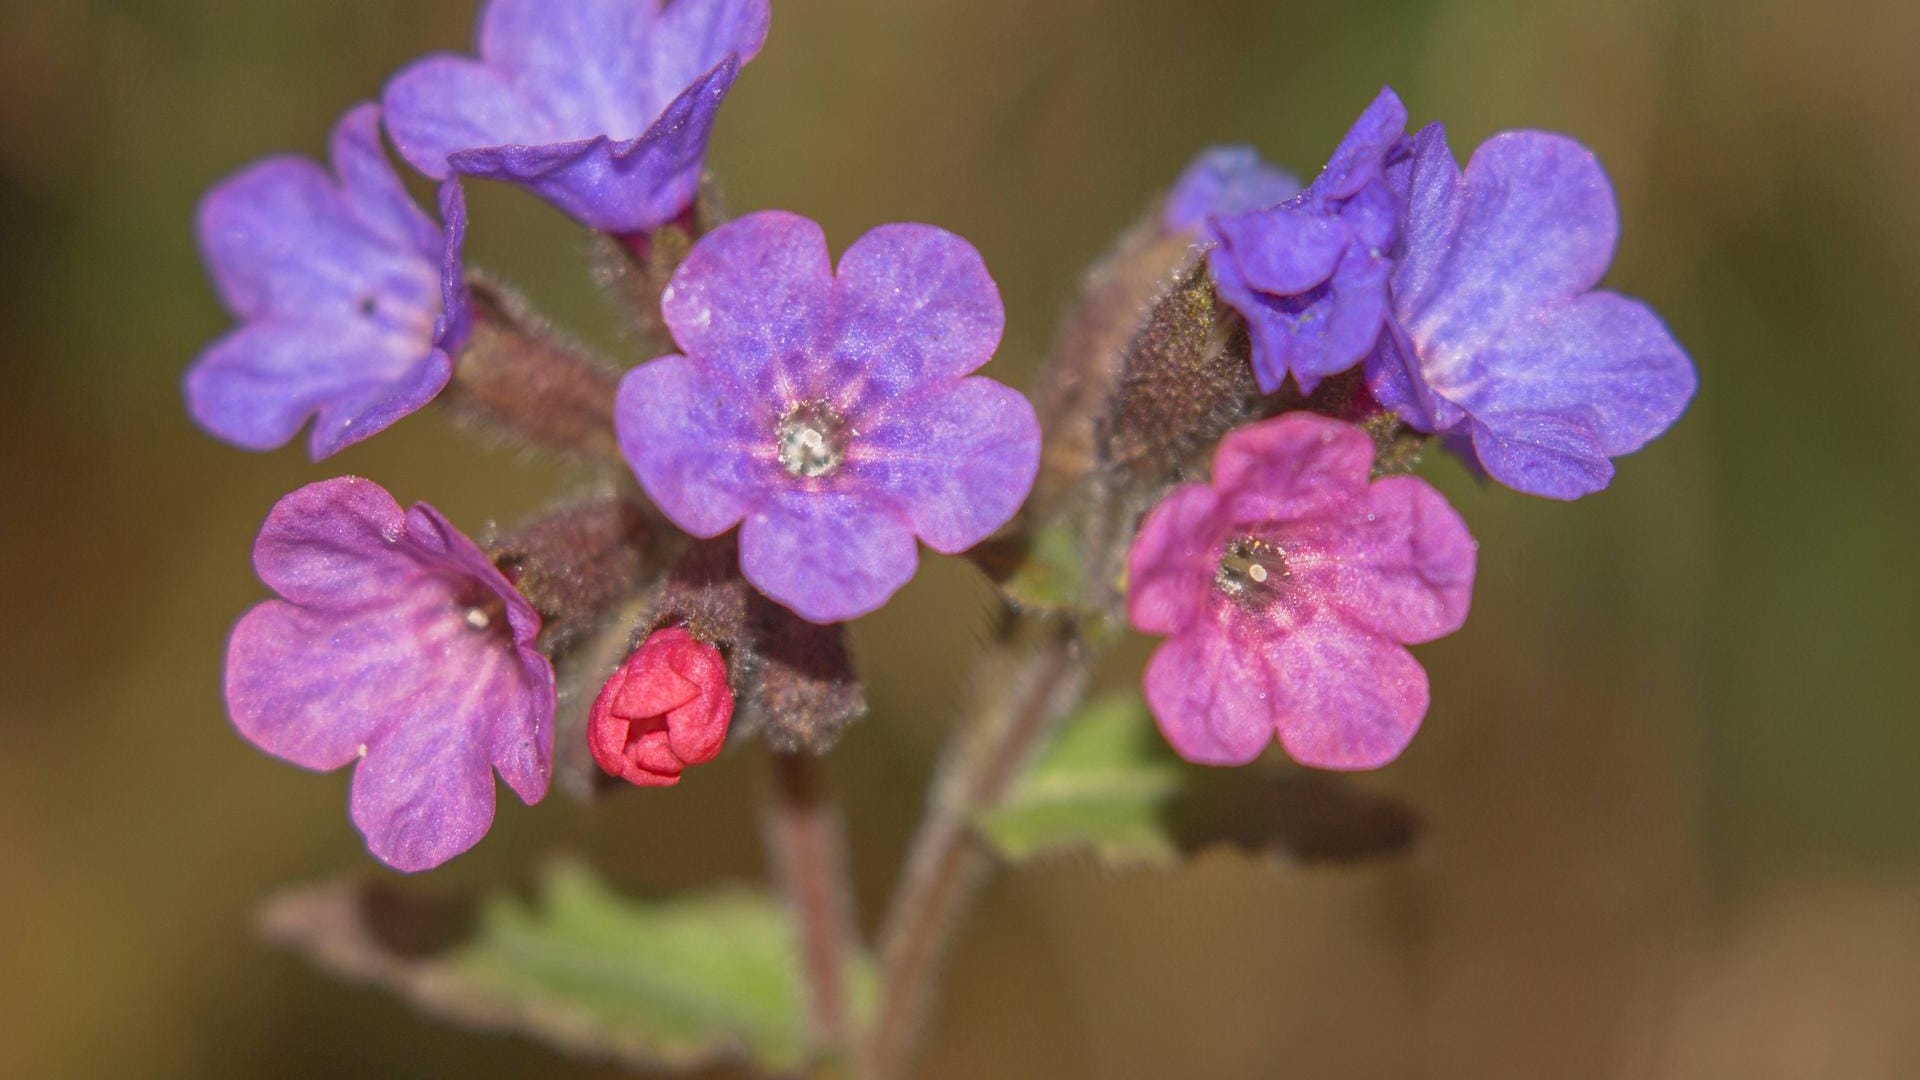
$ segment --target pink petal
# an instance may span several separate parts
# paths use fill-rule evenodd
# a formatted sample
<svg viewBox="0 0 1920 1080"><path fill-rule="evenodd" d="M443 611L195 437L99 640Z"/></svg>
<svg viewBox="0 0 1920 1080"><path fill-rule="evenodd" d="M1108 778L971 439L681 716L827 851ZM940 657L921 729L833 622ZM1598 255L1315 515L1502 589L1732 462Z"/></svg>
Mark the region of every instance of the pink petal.
<svg viewBox="0 0 1920 1080"><path fill-rule="evenodd" d="M375 483L354 476L312 483L285 496L270 511L254 547L253 564L262 581L289 603L329 610L348 610L396 597L404 585L420 577L419 565L392 550L405 533L405 514L391 495Z"/></svg>
<svg viewBox="0 0 1920 1080"><path fill-rule="evenodd" d="M1403 646L1377 634L1355 627L1324 609L1317 617L1269 643L1266 660L1272 674L1272 715L1284 748L1299 763L1330 770L1375 769L1394 760L1412 739L1429 706L1427 673Z"/></svg>
<svg viewBox="0 0 1920 1080"><path fill-rule="evenodd" d="M1305 412L1290 412L1276 419L1243 427L1223 438L1213 461L1213 485L1217 490L1230 493L1235 521L1283 521L1306 517L1349 502L1364 491L1375 451L1368 435L1353 425Z"/></svg>
<svg viewBox="0 0 1920 1080"><path fill-rule="evenodd" d="M1346 511L1297 525L1283 533L1289 552L1289 569L1297 586L1338 611L1355 625L1404 643L1426 642L1457 631L1468 616L1477 550L1464 521L1439 493L1418 477L1400 476L1378 480Z"/></svg>
<svg viewBox="0 0 1920 1080"><path fill-rule="evenodd" d="M1179 634L1193 622L1211 598L1228 522L1221 515L1221 500L1208 485L1188 484L1175 489L1146 517L1128 554L1128 618L1134 628L1147 633Z"/></svg>
<svg viewBox="0 0 1920 1080"><path fill-rule="evenodd" d="M1204 765L1238 765L1253 761L1273 738L1275 689L1271 669L1255 638L1234 632L1238 613L1216 608L1217 621L1171 637L1156 650L1146 669L1143 685L1147 701L1165 738L1183 758Z"/></svg>
<svg viewBox="0 0 1920 1080"><path fill-rule="evenodd" d="M481 745L451 737L426 714L387 726L355 771L350 792L350 817L366 838L369 851L388 865L407 873L434 868L474 846L489 830L495 809L494 780Z"/></svg>

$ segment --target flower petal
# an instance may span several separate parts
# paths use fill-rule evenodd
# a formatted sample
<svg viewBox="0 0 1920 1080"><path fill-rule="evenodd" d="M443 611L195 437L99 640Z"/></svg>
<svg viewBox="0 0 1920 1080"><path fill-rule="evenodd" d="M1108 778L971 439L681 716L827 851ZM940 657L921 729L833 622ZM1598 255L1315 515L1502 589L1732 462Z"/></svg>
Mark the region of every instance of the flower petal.
<svg viewBox="0 0 1920 1080"><path fill-rule="evenodd" d="M1386 157L1404 135L1408 117L1404 105L1391 88L1383 88L1348 131L1308 190L1307 195L1318 202L1348 198L1381 176Z"/></svg>
<svg viewBox="0 0 1920 1080"><path fill-rule="evenodd" d="M729 57L687 88L640 134L620 142L603 135L571 140L547 139L535 145L507 144L464 149L449 155L450 167L462 174L518 183L592 228L615 233L643 232L656 228L681 214L696 197L702 160L719 108L738 73L738 62Z"/></svg>
<svg viewBox="0 0 1920 1080"><path fill-rule="evenodd" d="M335 616L313 612L284 601L268 601L254 607L238 622L229 641L225 674L225 693L232 722L243 738L264 752L304 768L325 772L352 762L381 723L380 714L352 709L366 705L364 688L352 674L366 669L385 670L364 635L346 635L337 647L329 647ZM365 649L371 656L349 657L353 649Z"/></svg>
<svg viewBox="0 0 1920 1080"><path fill-rule="evenodd" d="M406 533L406 515L392 496L375 483L356 477L342 477L309 484L281 498L267 515L253 549L255 572L270 589L292 604L329 611L349 611L376 600L397 596L422 573L417 562L394 550Z"/></svg>
<svg viewBox="0 0 1920 1080"><path fill-rule="evenodd" d="M657 5L649 0L573 0L558 5L549 0L489 0L479 25L478 50L486 65L503 73L518 92L552 122L550 142L569 141L604 135L616 140L632 139L648 127L661 106L685 86L685 79L658 98L653 96L648 40L658 19ZM718 61L717 56L689 76Z"/></svg>
<svg viewBox="0 0 1920 1080"><path fill-rule="evenodd" d="M1353 236L1338 216L1293 206L1280 206L1273 209L1215 220L1213 231L1235 262L1241 279L1252 289L1279 296L1304 293L1326 282L1342 259Z"/></svg>
<svg viewBox="0 0 1920 1080"><path fill-rule="evenodd" d="M1274 737L1272 674L1256 641L1239 641L1232 632L1237 616L1224 608L1217 610L1218 623L1197 626L1160 644L1147 666L1143 682L1146 699L1164 736L1181 757L1201 765L1240 765L1254 760Z"/></svg>
<svg viewBox="0 0 1920 1080"><path fill-rule="evenodd" d="M1252 146L1222 146L1211 148L1196 157L1173 186L1162 213L1162 228L1172 232L1198 232L1211 216L1227 217L1275 207L1300 191L1301 185L1294 176L1265 162Z"/></svg>
<svg viewBox="0 0 1920 1080"><path fill-rule="evenodd" d="M1242 427L1221 440L1213 461L1213 487L1232 497L1231 512L1234 521L1287 521L1311 516L1352 501L1364 492L1374 456L1372 440L1356 426L1307 412L1289 412L1276 419Z"/></svg>
<svg viewBox="0 0 1920 1080"><path fill-rule="evenodd" d="M1551 415L1586 421L1603 456L1615 457L1636 451L1672 424L1683 412L1698 384L1690 361L1661 322L1645 305L1609 292L1594 292L1517 322L1482 351L1475 385L1453 391L1453 398L1496 434L1518 426L1508 420L1515 416Z"/></svg>
<svg viewBox="0 0 1920 1080"><path fill-rule="evenodd" d="M1266 659L1272 673L1273 708L1280 741L1296 762L1323 769L1353 770L1377 768L1394 760L1410 742L1429 706L1429 685L1425 671L1400 643L1353 626L1324 609L1317 617L1269 643Z"/></svg>
<svg viewBox="0 0 1920 1080"><path fill-rule="evenodd" d="M682 356L668 356L637 367L623 378L615 403L615 428L622 452L650 499L679 527L700 538L716 536L738 523L767 486L775 449L771 418L759 424L750 411L758 403L707 367Z"/></svg>
<svg viewBox="0 0 1920 1080"><path fill-rule="evenodd" d="M245 320L280 315L312 320L352 317L364 297L382 291L392 278L403 284L422 277L413 250L392 247L368 229L321 166L302 158L280 157L257 163L216 186L201 203L198 228L203 254L215 284L228 308Z"/></svg>
<svg viewBox="0 0 1920 1080"><path fill-rule="evenodd" d="M1178 487L1147 515L1127 555L1129 620L1136 631L1171 635L1181 633L1198 617L1212 592L1227 527L1218 495L1205 484L1188 484Z"/></svg>
<svg viewBox="0 0 1920 1080"><path fill-rule="evenodd" d="M367 841L369 851L391 867L408 873L431 869L468 850L487 833L495 813L494 781L482 744L450 737L447 728L430 710L445 707L458 708L458 699L433 698L421 701L421 710L385 727L355 771L350 792L350 816Z"/></svg>
<svg viewBox="0 0 1920 1080"><path fill-rule="evenodd" d="M741 407L775 398L785 405L805 399L788 372L805 369L819 350L829 315L834 272L824 233L815 222L784 211L767 211L744 216L707 234L694 246L661 297L662 316L682 349L730 386Z"/></svg>
<svg viewBox="0 0 1920 1080"><path fill-rule="evenodd" d="M702 2L681 1L669 4L653 25L650 46L652 57L651 72L656 100L665 101L731 54L743 65L757 56L768 36L771 12L770 0L706 0Z"/></svg>
<svg viewBox="0 0 1920 1080"><path fill-rule="evenodd" d="M1619 224L1611 187L1592 153L1572 139L1538 132L1510 132L1491 138L1476 151L1463 177L1450 172L1451 158L1443 137L1423 145L1415 166L1410 206L1432 216L1410 227L1396 283L1397 314L1425 360L1428 380L1448 396L1452 359L1476 355L1543 306L1568 300L1597 285L1611 260Z"/></svg>
<svg viewBox="0 0 1920 1080"><path fill-rule="evenodd" d="M380 139L380 106L368 102L349 111L335 127L330 144L330 157L348 203L366 228L394 245L417 253L420 258L438 264L448 246L440 227L416 205L387 155Z"/></svg>
<svg viewBox="0 0 1920 1080"><path fill-rule="evenodd" d="M1299 524L1284 534L1303 554L1289 558L1289 569L1297 585L1336 609L1352 624L1407 644L1431 641L1460 629L1469 610L1476 560L1475 544L1464 522L1441 494L1419 478L1397 475L1371 483L1366 494L1339 513Z"/></svg>
<svg viewBox="0 0 1920 1080"><path fill-rule="evenodd" d="M1510 414L1502 416L1497 429L1475 419L1470 425L1473 452L1480 466L1495 480L1515 490L1547 497L1571 500L1602 490L1609 484L1615 470L1590 424L1563 415Z"/></svg>
<svg viewBox="0 0 1920 1080"><path fill-rule="evenodd" d="M400 156L427 177L441 181L451 175L450 155L469 148L508 145L534 145L561 140L551 121L522 96L504 74L473 59L443 54L422 59L400 71L389 81L382 94L386 127Z"/></svg>
<svg viewBox="0 0 1920 1080"><path fill-rule="evenodd" d="M804 492L784 494L747 513L740 535L740 562L744 576L762 593L809 621L824 623L846 621L875 611L912 578L917 566L917 551L907 523L886 512L877 511L861 493Z"/></svg>
<svg viewBox="0 0 1920 1080"><path fill-rule="evenodd" d="M403 350L408 343L370 333L361 323L295 324L260 322L245 326L214 343L188 371L184 385L188 408L197 423L217 437L245 449L269 450L289 442L309 417L320 416L312 437L312 456L317 460L377 433L430 401L447 383L452 369L446 354L437 351L415 355Z"/></svg>
<svg viewBox="0 0 1920 1080"><path fill-rule="evenodd" d="M870 392L889 398L936 380L965 376L987 363L999 345L1006 320L1000 294L978 251L964 239L946 230L919 224L893 224L876 227L854 242L841 257L833 290L832 351L839 372L863 374Z"/></svg>
<svg viewBox="0 0 1920 1080"><path fill-rule="evenodd" d="M1418 373L1418 358L1403 330L1390 319L1376 341L1374 349L1365 360L1365 375L1369 391L1377 403L1417 430L1430 433L1445 431L1460 423L1465 414L1457 404L1437 395Z"/></svg>
<svg viewBox="0 0 1920 1080"><path fill-rule="evenodd" d="M847 452L846 470L888 494L905 511L920 539L936 551L953 554L974 546L1012 518L1023 503L1037 474L1041 435L1034 408L1022 394L991 379L971 377L893 402L882 418L863 426Z"/></svg>
<svg viewBox="0 0 1920 1080"><path fill-rule="evenodd" d="M1233 257L1209 257L1209 268L1220 297L1245 317L1252 341L1252 362L1257 383L1264 393L1277 393L1291 373L1302 394L1311 394L1322 378L1345 371L1361 361L1372 350L1388 311L1386 285L1391 263L1361 245L1350 245L1327 282L1308 291L1285 297L1250 288Z"/></svg>

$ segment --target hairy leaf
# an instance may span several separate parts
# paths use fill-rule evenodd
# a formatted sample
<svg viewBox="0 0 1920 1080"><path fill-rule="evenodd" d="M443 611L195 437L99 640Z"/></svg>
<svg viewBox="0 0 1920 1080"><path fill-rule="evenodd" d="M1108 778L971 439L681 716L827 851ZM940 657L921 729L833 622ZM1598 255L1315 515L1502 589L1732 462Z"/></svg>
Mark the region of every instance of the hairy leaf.
<svg viewBox="0 0 1920 1080"><path fill-rule="evenodd" d="M726 1061L750 1061L771 1071L792 1071L808 1063L809 1050L796 950L784 910L770 897L740 888L649 902L624 897L577 864L561 863L548 870L534 899L502 894L476 902L421 902L392 890L360 883L333 883L292 890L269 902L261 919L267 935L337 975L394 989L425 1010L469 1026L518 1032L584 1055L612 1058L651 1068L693 1068ZM853 978L857 1001L871 997L871 974L863 963Z"/></svg>

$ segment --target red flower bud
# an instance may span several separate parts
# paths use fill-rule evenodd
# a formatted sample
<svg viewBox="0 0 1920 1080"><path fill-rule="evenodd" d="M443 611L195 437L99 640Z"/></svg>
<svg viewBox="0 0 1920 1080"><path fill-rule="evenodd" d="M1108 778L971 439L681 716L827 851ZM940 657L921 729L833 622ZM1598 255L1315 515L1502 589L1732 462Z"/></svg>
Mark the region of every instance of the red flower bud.
<svg viewBox="0 0 1920 1080"><path fill-rule="evenodd" d="M724 659L713 645L695 639L686 629L675 627L654 632L605 684L590 712L587 737L593 758L603 771L640 786L669 786L677 783L683 768L713 759L723 746L735 704Z"/></svg>

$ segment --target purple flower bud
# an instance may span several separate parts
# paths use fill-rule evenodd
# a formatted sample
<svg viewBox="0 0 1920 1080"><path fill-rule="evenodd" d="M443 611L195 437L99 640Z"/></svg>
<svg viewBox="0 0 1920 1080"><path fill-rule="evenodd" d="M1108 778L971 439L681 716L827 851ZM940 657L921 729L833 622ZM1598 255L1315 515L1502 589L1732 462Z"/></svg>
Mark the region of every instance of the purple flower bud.
<svg viewBox="0 0 1920 1080"><path fill-rule="evenodd" d="M1220 442L1210 484L1177 487L1146 519L1128 556L1130 622L1138 630L1167 636L1145 671L1145 696L1166 738L1185 759L1204 764L1241 764L1256 758L1276 732L1287 753L1303 764L1330 769L1372 769L1392 761L1411 740L1429 705L1426 673L1403 645L1430 641L1459 629L1468 612L1475 564L1475 544L1457 513L1424 481L1404 475L1368 482L1374 446L1363 430L1311 413L1295 412L1239 429Z"/></svg>
<svg viewBox="0 0 1920 1080"><path fill-rule="evenodd" d="M1482 143L1462 175L1437 124L1415 138L1402 254L1392 277L1393 322L1366 363L1367 378L1377 398L1417 429L1441 435L1496 480L1519 491L1568 500L1606 488L1614 470L1609 459L1635 451L1669 427L1685 409L1698 384L1692 364L1657 316L1640 302L1595 288L1611 261L1619 225L1611 186L1591 152L1570 138L1538 132L1508 132Z"/></svg>
<svg viewBox="0 0 1920 1080"><path fill-rule="evenodd" d="M647 494L674 523L697 537L714 537L738 524L741 571L758 590L812 622L839 622L877 610L917 568L916 536L943 554L966 550L1006 523L1024 501L1036 474L1041 439L1033 408L1022 395L990 379L967 376L992 357L1005 320L997 290L976 249L954 234L923 224L882 225L852 244L835 270L820 226L794 214L763 211L709 232L691 251L662 298L663 315L683 353L658 359L627 374L615 409L622 450Z"/></svg>
<svg viewBox="0 0 1920 1080"><path fill-rule="evenodd" d="M1392 90L1385 88L1350 130L1312 186L1277 207L1210 219L1207 233L1214 245L1208 264L1220 296L1246 318L1252 342L1254 371L1262 391L1274 393L1291 373L1302 394L1312 394L1320 379L1353 368L1371 350L1387 312L1387 283L1399 212L1394 170L1407 157L1406 110Z"/></svg>
<svg viewBox="0 0 1920 1080"><path fill-rule="evenodd" d="M369 481L350 477L314 483L283 498L268 516L253 550L257 573L281 598L258 604L237 623L228 648L225 698L240 734L266 753L311 770L331 770L356 761L349 812L375 857L401 871L429 870L473 846L490 828L494 810L493 769L526 804L543 799L550 782L555 688L552 666L533 646L541 619L472 542L425 503L404 512L388 493Z"/></svg>
<svg viewBox="0 0 1920 1080"><path fill-rule="evenodd" d="M1167 231L1198 233L1212 217L1239 215L1275 207L1297 194L1302 186L1294 176L1263 161L1254 148L1247 146L1216 146L1201 153L1190 163L1169 194L1162 213L1162 225Z"/></svg>
<svg viewBox="0 0 1920 1080"><path fill-rule="evenodd" d="M480 19L476 59L446 55L425 58L396 74L383 93L391 130L402 157L434 179L455 173L507 181L525 187L589 226L617 233L649 231L677 217L692 204L717 110L743 65L759 53L771 21L769 0L674 0L663 8L657 0L490 0Z"/></svg>
<svg viewBox="0 0 1920 1080"><path fill-rule="evenodd" d="M268 450L288 443L311 416L311 454L317 461L378 432L430 402L446 385L470 324L460 262L466 212L458 184L449 180L439 191L444 230L414 206L380 145L378 107L367 103L345 114L332 135L333 176L306 158L280 157L257 163L211 190L199 209L201 249L222 300L243 324L206 350L186 375L185 393L190 413L209 433L245 449Z"/></svg>

